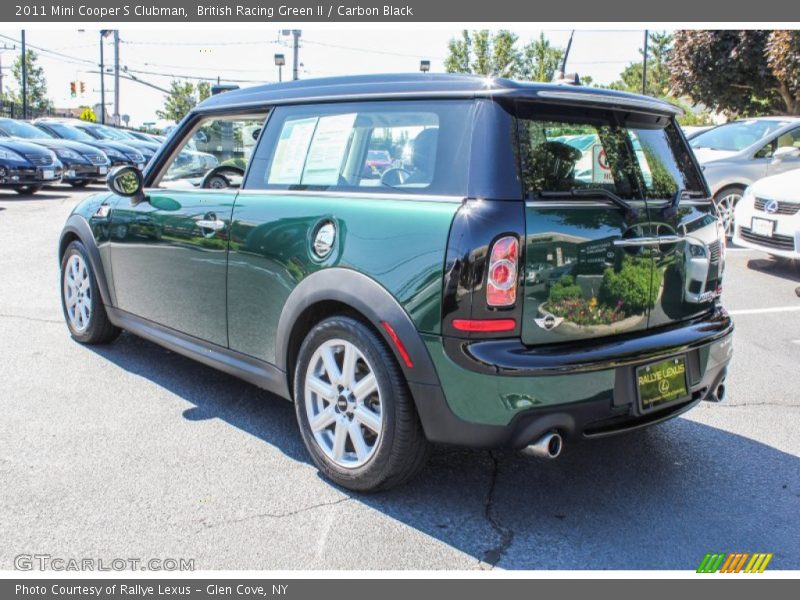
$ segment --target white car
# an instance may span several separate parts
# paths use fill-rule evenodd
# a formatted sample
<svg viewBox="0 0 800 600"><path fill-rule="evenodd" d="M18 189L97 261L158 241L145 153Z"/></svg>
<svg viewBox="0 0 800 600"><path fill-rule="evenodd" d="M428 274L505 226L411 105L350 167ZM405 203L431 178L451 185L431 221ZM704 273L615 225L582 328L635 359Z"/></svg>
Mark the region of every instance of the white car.
<svg viewBox="0 0 800 600"><path fill-rule="evenodd" d="M736 207L734 215L735 226L733 240L738 245L761 250L777 257L792 259L800 259L800 168L780 174L761 179L746 189L742 198Z"/></svg>

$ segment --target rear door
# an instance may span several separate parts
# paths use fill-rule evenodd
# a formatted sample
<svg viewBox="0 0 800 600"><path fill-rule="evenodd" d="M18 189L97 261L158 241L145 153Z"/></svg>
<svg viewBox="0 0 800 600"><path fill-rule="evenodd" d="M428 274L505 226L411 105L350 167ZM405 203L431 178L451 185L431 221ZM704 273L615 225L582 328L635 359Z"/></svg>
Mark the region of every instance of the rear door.
<svg viewBox="0 0 800 600"><path fill-rule="evenodd" d="M707 309L709 304L693 302L685 293L692 270L683 265L684 235L682 224L712 209L695 207L688 198L706 196L704 185L679 133L669 117L603 109L558 107L531 103L517 106L521 165L526 197L525 291L522 337L525 344L544 344L604 338L647 330ZM710 220L713 236L704 230L699 235L701 245L716 237L716 219ZM675 209L673 201L679 192L687 204ZM701 281L703 293L708 283Z"/></svg>

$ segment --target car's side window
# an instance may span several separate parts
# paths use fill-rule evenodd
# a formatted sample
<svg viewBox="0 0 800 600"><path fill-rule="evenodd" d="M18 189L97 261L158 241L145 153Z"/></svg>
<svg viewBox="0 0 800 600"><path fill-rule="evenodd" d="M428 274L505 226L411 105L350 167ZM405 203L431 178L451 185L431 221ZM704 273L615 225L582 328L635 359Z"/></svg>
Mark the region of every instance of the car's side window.
<svg viewBox="0 0 800 600"><path fill-rule="evenodd" d="M771 158L774 153L776 146L776 141L774 140L764 146L755 153L754 158L760 159L763 158Z"/></svg>
<svg viewBox="0 0 800 600"><path fill-rule="evenodd" d="M162 168L155 180L157 187L169 189L220 189L241 187L245 172L252 156L265 119L265 115L243 115L245 116L207 118L200 121L190 130Z"/></svg>
<svg viewBox="0 0 800 600"><path fill-rule="evenodd" d="M783 134L777 138L777 147L780 148L787 147L791 147L800 148L800 128L797 128Z"/></svg>
<svg viewBox="0 0 800 600"><path fill-rule="evenodd" d="M271 119L245 186L254 189L325 190L463 194L466 186L470 103L462 101L417 101L413 102L371 102L277 108Z"/></svg>

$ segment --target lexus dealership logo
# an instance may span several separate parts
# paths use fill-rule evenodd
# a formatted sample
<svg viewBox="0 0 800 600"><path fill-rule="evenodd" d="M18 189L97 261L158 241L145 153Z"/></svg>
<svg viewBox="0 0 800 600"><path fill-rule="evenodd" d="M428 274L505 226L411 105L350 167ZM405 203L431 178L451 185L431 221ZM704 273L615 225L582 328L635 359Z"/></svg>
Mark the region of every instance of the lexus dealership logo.
<svg viewBox="0 0 800 600"><path fill-rule="evenodd" d="M774 200L769 200L765 205L764 210L768 213L773 214L777 212L778 210L779 205L778 201Z"/></svg>

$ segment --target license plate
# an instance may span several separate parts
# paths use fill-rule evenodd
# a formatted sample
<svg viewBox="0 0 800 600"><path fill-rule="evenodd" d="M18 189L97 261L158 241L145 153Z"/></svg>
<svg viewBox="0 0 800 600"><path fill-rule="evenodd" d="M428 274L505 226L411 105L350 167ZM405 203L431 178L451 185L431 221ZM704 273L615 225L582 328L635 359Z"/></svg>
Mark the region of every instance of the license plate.
<svg viewBox="0 0 800 600"><path fill-rule="evenodd" d="M688 396L688 391L686 373L686 356L680 356L637 368L636 373L641 411L645 412L659 406Z"/></svg>
<svg viewBox="0 0 800 600"><path fill-rule="evenodd" d="M107 174L108 170L109 169L105 166L102 166L98 167L98 174L103 175Z"/></svg>
<svg viewBox="0 0 800 600"><path fill-rule="evenodd" d="M54 170L43 170L43 179L54 179L55 177Z"/></svg>
<svg viewBox="0 0 800 600"><path fill-rule="evenodd" d="M772 237L775 223L774 221L757 218L752 218L752 224L751 229L754 234L766 237Z"/></svg>

